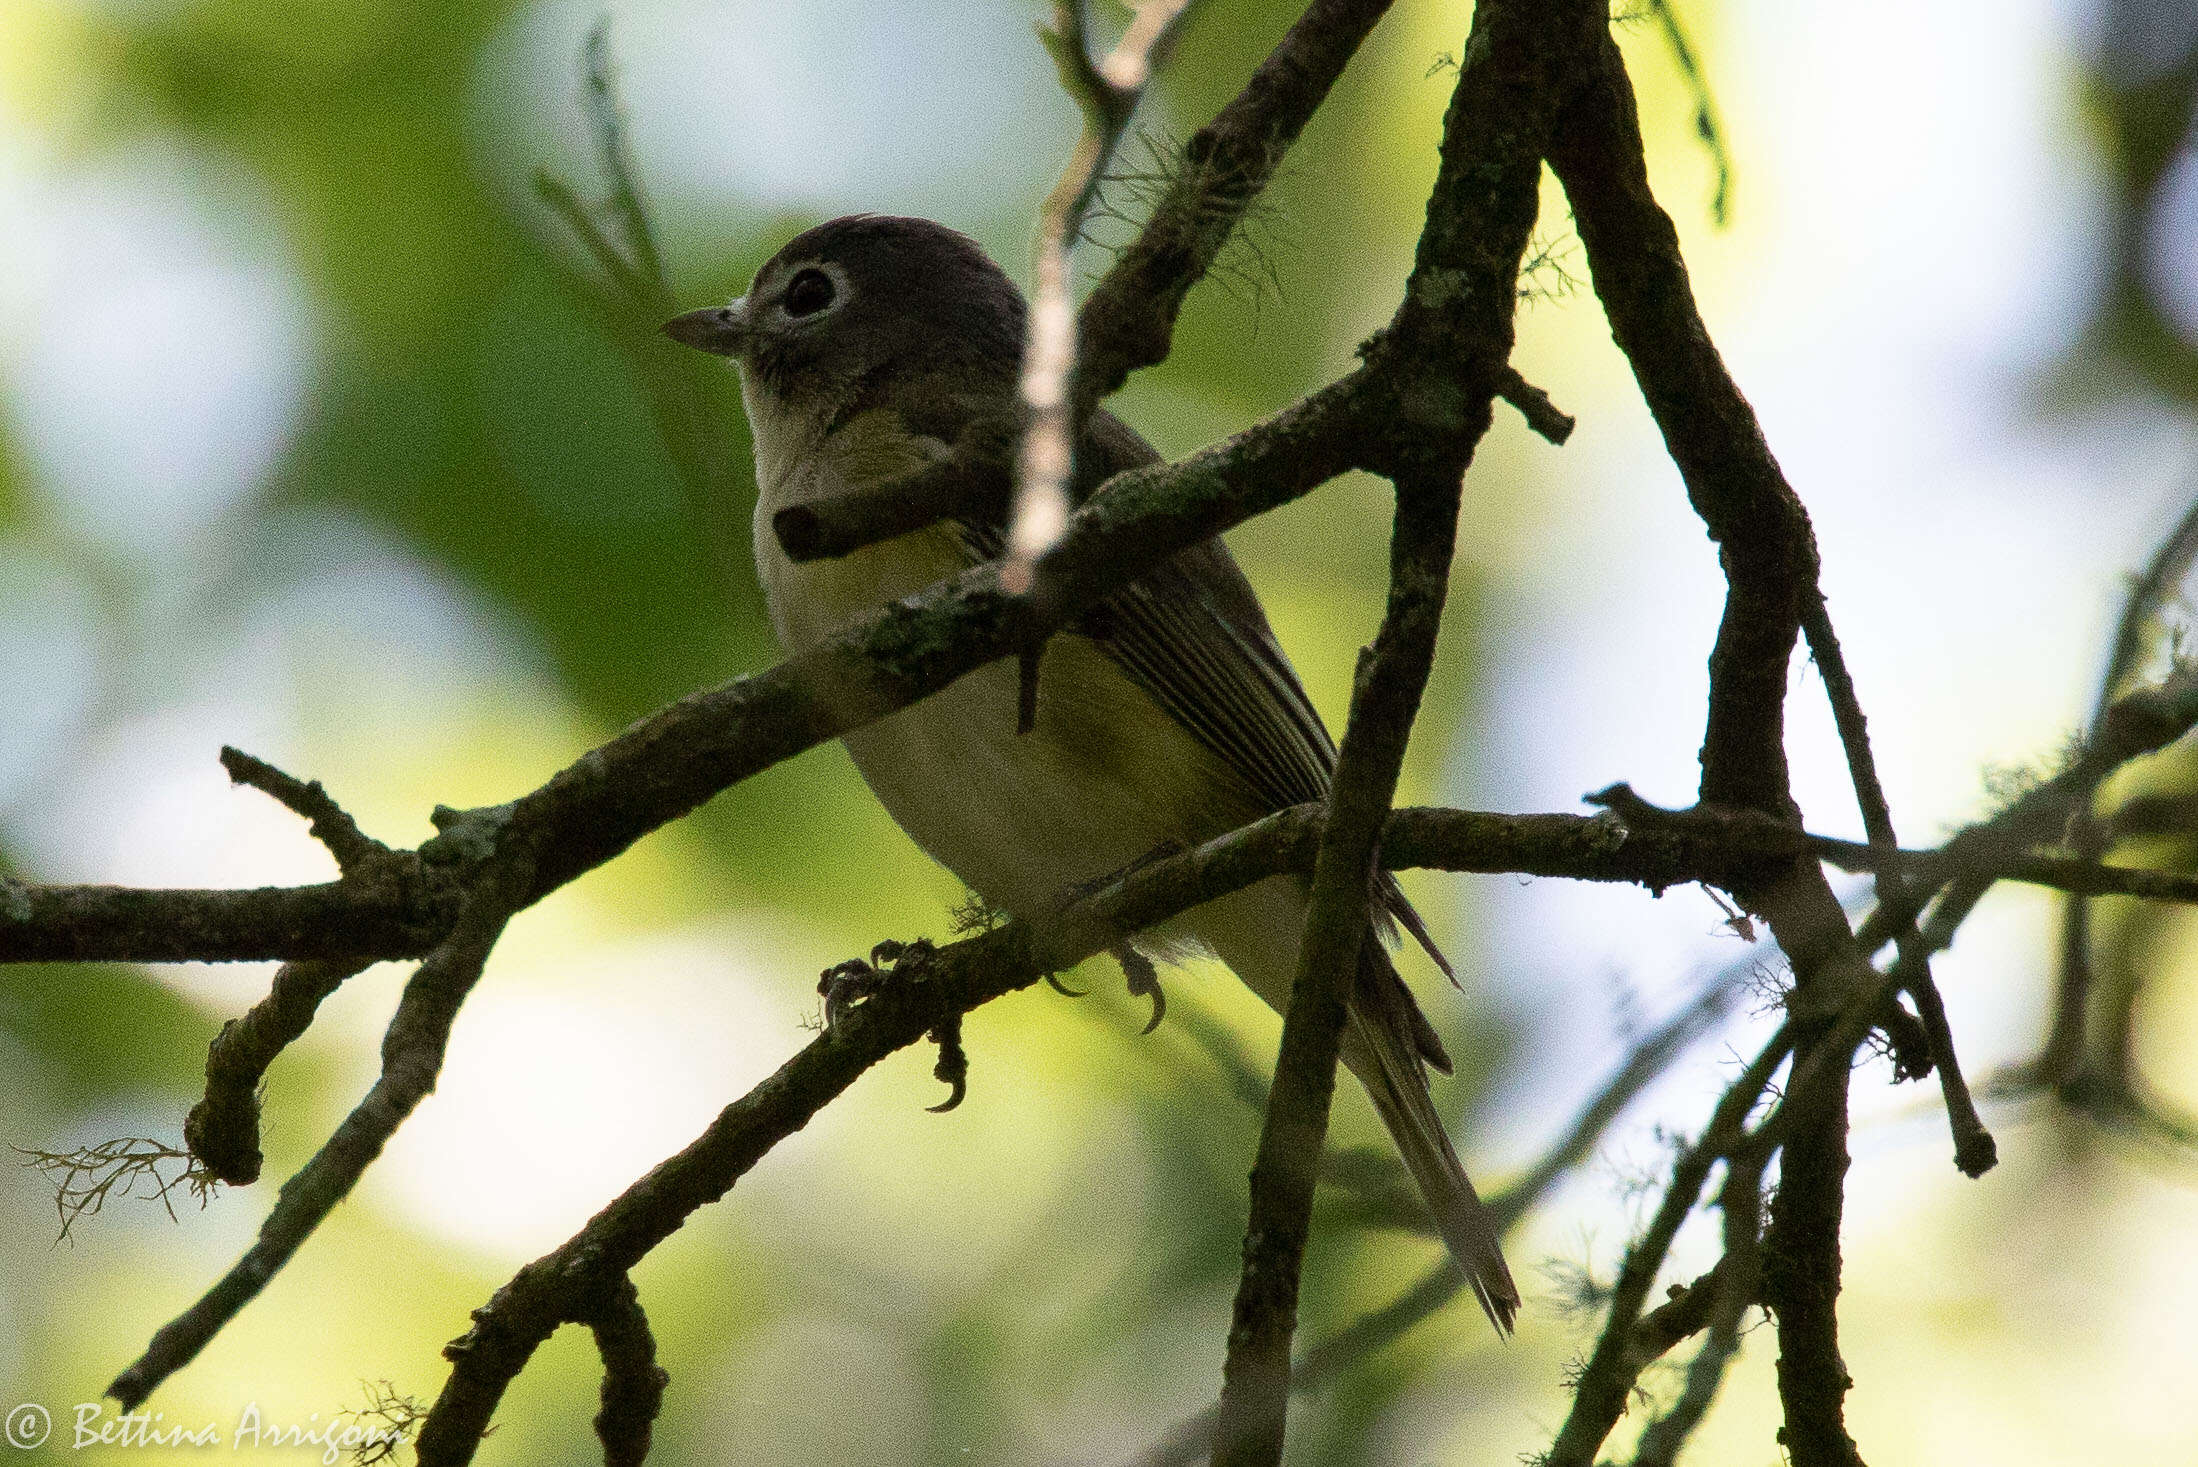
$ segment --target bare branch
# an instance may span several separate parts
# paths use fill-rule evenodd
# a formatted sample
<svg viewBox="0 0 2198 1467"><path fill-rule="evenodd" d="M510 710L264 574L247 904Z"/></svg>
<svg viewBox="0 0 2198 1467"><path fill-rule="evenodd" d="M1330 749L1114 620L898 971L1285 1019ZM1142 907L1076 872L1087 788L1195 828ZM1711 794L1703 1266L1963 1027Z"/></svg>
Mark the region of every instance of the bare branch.
<svg viewBox="0 0 2198 1467"><path fill-rule="evenodd" d="M791 1135L878 1061L933 1032L953 1017L1107 949L1131 933L1268 874L1276 842L1310 839L1305 813L1287 810L1255 827L1151 864L1093 894L1043 929L1015 921L924 955L919 972L897 968L770 1077L725 1109L696 1142L661 1164L596 1215L576 1237L520 1271L475 1317L472 1330L445 1349L454 1369L417 1442L423 1467L469 1462L507 1386L559 1324L590 1319L606 1291L698 1209L720 1198L777 1143Z"/></svg>
<svg viewBox="0 0 2198 1467"><path fill-rule="evenodd" d="M1687 1439L1706 1414L1740 1345L1740 1325L1747 1310L1756 1303L1761 1269L1761 1191L1765 1157L1761 1148L1746 1148L1729 1159L1719 1202L1724 1219L1724 1254L1716 1268L1689 1291L1694 1297L1706 1296L1701 1314L1708 1335L1690 1366L1685 1387L1671 1409L1645 1427L1634 1458L1634 1467L1672 1467Z"/></svg>
<svg viewBox="0 0 2198 1467"><path fill-rule="evenodd" d="M596 142L598 166L608 186L607 227L568 184L545 171L535 173L535 192L600 273L598 279L575 267L564 250L551 252L552 263L568 294L595 318L628 363L663 440L693 520L729 590L750 576L743 516L735 510L750 497L746 422L730 402L731 383L718 364L665 341L658 328L676 309L665 266L643 198L618 93L607 17L591 29L583 52L581 102Z"/></svg>
<svg viewBox="0 0 2198 1467"><path fill-rule="evenodd" d="M1605 1326L1576 1386L1572 1408L1544 1461L1547 1467L1593 1467L1602 1444L1619 1419L1642 1369L1663 1350L1646 1355L1635 1347L1645 1302L1682 1222L1692 1210L1714 1164L1746 1143L1745 1123L1790 1052L1796 1036L1791 1021L1777 1032L1721 1099L1703 1136L1679 1157L1660 1206L1644 1234L1629 1247L1613 1292Z"/></svg>
<svg viewBox="0 0 2198 1467"><path fill-rule="evenodd" d="M1239 92L1182 150L1185 167L1175 173L1137 238L1119 254L1080 311L1072 390L1072 421L1081 421L1136 370L1162 362L1170 351L1174 322L1189 290L1210 270L1224 245L1364 40L1389 7L1391 0L1313 0Z"/></svg>
<svg viewBox="0 0 2198 1467"><path fill-rule="evenodd" d="M317 781L301 781L265 762L227 745L219 755L233 782L260 790L309 822L310 833L328 849L343 873L352 874L391 854L387 846L363 834L353 818L337 804Z"/></svg>
<svg viewBox="0 0 2198 1467"><path fill-rule="evenodd" d="M1729 148L1717 116L1707 79L1671 0L1645 0L1660 27L1694 103L1696 132L1709 154L1717 178L1710 205L1713 222L1721 228L1729 223L1734 170Z"/></svg>
<svg viewBox="0 0 2198 1467"><path fill-rule="evenodd" d="M1076 353L1076 318L1070 277L1071 255L1087 211L1155 68L1160 64L1193 0L1142 0L1122 38L1103 60L1093 62L1087 41L1084 0L1055 0L1053 28L1042 33L1065 86L1083 114L1083 130L1065 169L1040 210L1034 262L1029 330L1019 391L1027 417L1017 462L1017 485L1000 582L1014 596L1031 591L1037 562L1060 541L1071 509L1069 485L1081 419L1072 412L1069 389Z"/></svg>
<svg viewBox="0 0 2198 1467"><path fill-rule="evenodd" d="M790 559L801 562L839 557L878 542L907 534L949 517L995 522L1007 513L1014 487L1011 424L982 420L960 437L949 457L882 485L785 507L773 516L773 532Z"/></svg>
<svg viewBox="0 0 2198 1467"><path fill-rule="evenodd" d="M1554 445L1561 445L1567 441L1576 425L1576 419L1558 409L1544 390L1527 381L1515 369L1506 365L1499 374L1496 383L1497 393L1518 410L1534 431Z"/></svg>
<svg viewBox="0 0 2198 1467"><path fill-rule="evenodd" d="M140 889L109 886L42 886L0 880L0 963L241 961L417 957L434 947L451 924L458 892L428 874L415 856L401 853L373 882L348 877L338 882L291 888L223 889Z"/></svg>
<svg viewBox="0 0 2198 1467"><path fill-rule="evenodd" d="M1593 1461L1646 1360L1707 1329L1680 1400L1643 1438L1642 1459L1668 1462L1710 1405L1758 1296L1777 1314L1789 1447L1800 1466L1858 1461L1843 1428L1836 1314L1849 1059L1903 984L1916 993L1960 1139L1981 1140L1927 965L1998 879L2182 900L2198 898L2198 877L2107 866L2105 845L2055 845L2108 772L2198 721L2198 672L2103 704L2082 758L2043 791L1933 852L1901 852L1820 592L1810 523L1701 323L1671 227L1648 190L1632 96L1599 3L1482 0L1445 127L1441 168L1403 304L1354 372L1221 446L1118 476L1074 515L1065 500L1078 424L1128 373L1165 357L1177 311L1380 14L1387 0L1314 0L1234 101L1193 139L1144 230L1074 317L1068 255L1113 148L1189 0L1148 0L1111 56L1092 60L1080 3L1064 0L1055 51L1088 124L1042 229L1020 486L1047 504L1017 504L1012 557L883 610L807 656L661 710L510 806L458 815L418 853L369 841L320 789L229 751L230 771L306 816L344 869L341 882L293 891L145 893L0 885L0 956L287 957L268 999L216 1039L190 1144L226 1176L258 1172L252 1090L325 993L372 958L426 955L392 1024L375 1088L280 1196L251 1252L114 1384L130 1406L194 1355L302 1244L434 1082L452 1021L509 916L728 786L804 749L892 713L994 659L1026 650L1150 566L1357 466L1386 474L1399 487L1389 617L1360 687L1330 808L1289 810L1112 886L1043 930L1011 925L926 958L922 982L883 982L783 1069L479 1311L421 1443L423 1462L467 1461L509 1381L560 1324L590 1326L606 1364L600 1432L608 1461L640 1460L664 1385L628 1269L886 1052L934 1035L943 1079L960 1094L959 1015L1209 896L1283 870L1311 871L1315 890L1263 1140L1222 1432L1222 1460L1275 1461L1282 1438L1296 1289L1335 1059L1340 980L1365 932L1367 878L1378 862L1724 887L1767 918L1798 976L1786 1027L1725 1096L1628 1260L1556 1460ZM1440 617L1461 473L1500 393L1555 442L1572 422L1508 365L1519 272L1546 152L1574 203L1599 295L1725 563L1729 594L1714 656L1700 808L1648 821L1388 810ZM588 106L612 189L604 220L554 179L541 192L609 283L591 293L619 331L668 309L663 268L633 175L600 27L587 49ZM1825 669L1870 837L1862 848L1805 834L1787 788L1781 720L1791 646L1804 625ZM786 545L825 556L1008 496L1001 444L973 442L947 465L876 495L820 506L774 528ZM730 433L708 392L654 372L646 345L625 340L698 502L723 485ZM1679 1299L1643 1312L1671 1241L1722 1161L1726 1259ZM1823 859L1878 872L1885 897L1857 940L1824 878ZM1455 1278L1435 1276L1330 1346L1401 1330L1456 1292ZM1763 1239L1759 1180L1781 1149L1783 1184ZM1788 1094L1751 1133L1746 1123L1790 1058ZM1613 1112L1590 1109L1569 1139L1583 1147ZM1866 961L1885 940L1901 945L1889 975ZM1047 596L1026 597L1043 555Z"/></svg>
<svg viewBox="0 0 2198 1467"><path fill-rule="evenodd" d="M2089 722L2093 730L2103 726L2107 711L2136 671L2157 610L2198 559L2198 497L2194 499L2131 586L2120 614ZM2055 1083L2071 1082L2085 1070L2089 1008L2093 984L2090 952L2092 911L2085 895L2075 895L2065 905L2052 1021L2036 1064L2041 1073ZM2126 804L2111 827L2097 818L2093 794L2077 801L2069 823L2069 841L2079 857L2103 857L2129 809Z"/></svg>
<svg viewBox="0 0 2198 1467"><path fill-rule="evenodd" d="M655 1341L631 1278L620 1280L589 1321L604 1368L599 1411L593 1424L603 1446L605 1467L638 1467L647 1455L669 1375L656 1361Z"/></svg>
<svg viewBox="0 0 2198 1467"><path fill-rule="evenodd" d="M532 861L518 854L502 858L468 900L449 936L424 960L408 985L383 1043L383 1073L365 1097L307 1165L285 1184L255 1243L225 1277L196 1304L158 1332L144 1354L116 1378L106 1392L132 1411L166 1378L190 1362L232 1317L259 1293L348 1192L397 1128L434 1085L459 1007L479 977L492 946L531 888Z"/></svg>
<svg viewBox="0 0 2198 1467"><path fill-rule="evenodd" d="M1617 1069L1539 1159L1511 1186L1487 1199L1488 1211L1500 1234L1509 1235L1557 1180L1587 1157L1622 1112L1691 1045L1725 1016L1757 967L1752 960L1722 969L1690 1003L1637 1043ZM1293 1394L1312 1392L1354 1364L1389 1345L1451 1303L1467 1287L1464 1275L1447 1257L1397 1297L1305 1351L1290 1373ZM1185 1467L1211 1455L1219 1407L1211 1406L1176 1423L1133 1462L1132 1467ZM1652 1353L1661 1354L1707 1323L1706 1297L1696 1312L1702 1317ZM1679 1318L1667 1304L1642 1319L1643 1332ZM1248 1101L1256 1106L1264 1101L1254 1075ZM1249 1075L1248 1066L1224 1066L1231 1076Z"/></svg>
<svg viewBox="0 0 2198 1467"><path fill-rule="evenodd" d="M191 1154L210 1176L233 1185L249 1185L258 1179L263 1160L259 1142L259 1086L273 1060L308 1028L321 1002L369 963L354 959L337 962L308 961L285 964L273 977L269 995L240 1019L226 1023L208 1049L205 1095L186 1116L183 1133Z"/></svg>
<svg viewBox="0 0 2198 1467"><path fill-rule="evenodd" d="M1251 1180L1250 1212L1215 1436L1214 1467L1268 1467L1281 1461L1298 1288L1319 1160L1324 1150L1337 1053L1360 947L1368 939L1376 850L1433 658L1454 548L1460 484L1454 475L1398 483L1388 609L1374 646L1362 656L1350 714L1337 765L1283 1032ZM1507 1300L1490 1306L1508 1322Z"/></svg>
<svg viewBox="0 0 2198 1467"><path fill-rule="evenodd" d="M1876 871L1880 903L1898 911L1910 906L1896 857L1900 846L1868 737L1867 721L1823 598L1819 593L1804 605L1803 626L1835 716L1872 852L1886 863ZM1961 1071L1943 1001L1911 917L1896 927L1897 967L1907 991L1915 998L1938 1076L1954 1144L1956 1166L1969 1177L1979 1177L1997 1162L1996 1144L1980 1118Z"/></svg>
<svg viewBox="0 0 2198 1467"><path fill-rule="evenodd" d="M1746 808L1799 822L1790 792L1783 733L1788 666L1807 609L1820 601L1817 547L1806 510L1786 479L1699 316L1674 228L1649 187L1633 92L1608 30L1599 35L1592 81L1577 92L1560 125L1548 158L1571 201L1597 293L1701 519L1718 545L1728 596L1710 663L1711 685L1702 756L1702 803ZM1839 1235L1846 1168L1846 1079L1853 1046L1834 1055L1832 1030L1817 1015L1858 988L1874 990L1873 975L1820 868L1799 861L1786 876L1735 893L1768 920L1797 977L1790 1000L1797 1064L1816 1064L1829 1078L1809 1091L1816 1108L1789 1127L1770 1224L1763 1293L1778 1322L1785 1443L1797 1467L1854 1467L1860 1460L1842 1422L1848 1375L1838 1352Z"/></svg>
<svg viewBox="0 0 2198 1467"><path fill-rule="evenodd" d="M1690 500L1718 544L1728 583L1726 610L1711 659L1712 694L1702 753L1702 800L1786 814L1789 807L1783 737L1783 706L1788 666L1806 601L1817 585L1818 555L1807 515L1768 448L1757 419L1723 364L1696 307L1675 230L1649 188L1633 94L1615 45L1606 32L1597 39L1593 82L1580 90L1559 127L1548 157L1571 202L1597 294L1685 482Z"/></svg>
<svg viewBox="0 0 2198 1467"><path fill-rule="evenodd" d="M1453 553L1462 476L1491 417L1491 399L1510 355L1518 270L1537 212L1541 157L1565 90L1566 44L1603 25L1600 7L1580 6L1571 26L1521 7L1486 2L1478 8L1443 130L1438 172L1404 299L1386 330L1361 351L1371 373L1396 387L1394 418L1367 465L1393 479L1396 497L1388 605L1374 648L1363 657L1331 792L1328 815L1251 1185L1251 1207L1215 1434L1214 1467L1268 1467L1280 1461L1285 1430L1298 1285L1351 977L1365 936L1376 847L1433 658ZM1517 1303L1477 1276L1475 1289L1498 1328L1507 1328Z"/></svg>

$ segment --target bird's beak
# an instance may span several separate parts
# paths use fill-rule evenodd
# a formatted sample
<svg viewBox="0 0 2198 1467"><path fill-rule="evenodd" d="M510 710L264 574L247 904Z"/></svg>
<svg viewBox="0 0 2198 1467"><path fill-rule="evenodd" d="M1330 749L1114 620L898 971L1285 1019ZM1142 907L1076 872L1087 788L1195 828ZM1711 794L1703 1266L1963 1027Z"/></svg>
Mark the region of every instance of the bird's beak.
<svg viewBox="0 0 2198 1467"><path fill-rule="evenodd" d="M661 327L663 334L680 343L716 355L734 357L740 356L748 336L747 304L744 296L724 306L692 311L673 318Z"/></svg>

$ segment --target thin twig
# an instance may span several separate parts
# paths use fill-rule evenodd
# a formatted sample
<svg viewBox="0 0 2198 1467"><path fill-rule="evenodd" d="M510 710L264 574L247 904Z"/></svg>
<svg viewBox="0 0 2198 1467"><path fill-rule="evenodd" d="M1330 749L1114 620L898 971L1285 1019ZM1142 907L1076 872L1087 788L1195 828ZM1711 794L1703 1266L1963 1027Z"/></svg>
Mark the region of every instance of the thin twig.
<svg viewBox="0 0 2198 1467"><path fill-rule="evenodd" d="M313 1158L285 1184L254 1245L206 1295L156 1334L144 1354L117 1377L106 1392L132 1411L164 1380L190 1362L228 1321L260 1292L349 1191L397 1128L434 1085L459 1007L472 988L506 922L532 889L531 860L510 857L498 863L473 894L448 938L423 961L408 985L383 1042L383 1074Z"/></svg>
<svg viewBox="0 0 2198 1467"><path fill-rule="evenodd" d="M232 782L259 790L309 822L310 833L328 849L345 875L357 873L390 854L388 846L364 834L354 819L335 802L317 781L302 781L253 756L225 745L219 757Z"/></svg>
<svg viewBox="0 0 2198 1467"><path fill-rule="evenodd" d="M1729 1158L1718 1204L1724 1219L1724 1253L1715 1269L1690 1292L1707 1296L1701 1314L1706 1337L1690 1366L1681 1396L1666 1413L1648 1424L1635 1451L1634 1467L1670 1467L1714 1400L1740 1344L1740 1327L1746 1311L1756 1303L1761 1267L1761 1191L1765 1157L1761 1147L1747 1147Z"/></svg>
<svg viewBox="0 0 2198 1467"><path fill-rule="evenodd" d="M1499 1234L1509 1235L1556 1182L1586 1158L1625 1109L1687 1049L1728 1013L1758 966L1752 959L1729 965L1708 981L1696 997L1639 1042L1542 1155L1510 1186L1486 1199L1489 1215ZM1447 1306L1467 1287L1465 1275L1446 1257L1395 1298L1306 1350L1292 1369L1292 1394L1313 1392L1346 1369L1392 1343ZM1218 1406L1210 1406L1177 1422L1132 1463L1130 1467L1185 1467L1212 1454ZM1240 1088L1250 1069L1238 1061L1221 1066ZM1248 1098L1256 1107L1265 1100L1256 1076L1250 1076L1253 1086ZM1657 1355L1703 1326L1699 1323L1672 1336ZM1664 1308L1643 1319L1644 1328Z"/></svg>
<svg viewBox="0 0 2198 1467"><path fill-rule="evenodd" d="M1496 385L1498 394L1516 409L1535 432L1554 445L1564 445L1576 427L1576 419L1558 408L1544 390L1529 382L1508 364L1499 374Z"/></svg>
<svg viewBox="0 0 2198 1467"><path fill-rule="evenodd" d="M1710 156L1717 177L1711 201L1711 217L1720 229L1729 223L1734 169L1729 147L1717 116L1707 78L1671 0L1647 0L1650 10L1654 13L1694 103L1696 132Z"/></svg>
<svg viewBox="0 0 2198 1467"><path fill-rule="evenodd" d="M613 58L609 42L610 18L605 14L591 28L583 50L587 111L596 136L598 156L611 186L609 204L623 236L625 248L632 260L635 283L652 289L668 314L672 304L661 254L655 240L653 227L640 191L639 173L626 138L627 124L615 79Z"/></svg>
<svg viewBox="0 0 2198 1467"><path fill-rule="evenodd" d="M1019 392L1027 417L1017 459L1017 484L1000 581L1011 596L1030 593L1038 561L1060 542L1071 508L1069 486L1079 425L1071 411L1070 384L1076 357L1076 316L1069 260L1088 208L1153 73L1161 62L1194 0L1143 0L1114 49L1095 63L1088 45L1084 0L1055 0L1053 27L1041 32L1064 85L1083 115L1082 132L1061 175L1040 210L1034 253L1029 326Z"/></svg>
<svg viewBox="0 0 2198 1467"><path fill-rule="evenodd" d="M268 995L240 1018L226 1023L208 1048L205 1092L186 1117L183 1134L191 1154L210 1176L233 1185L249 1185L257 1181L263 1163L259 1130L259 1088L267 1070L279 1053L307 1030L321 1002L369 964L363 959L308 961L284 964L274 976Z"/></svg>
<svg viewBox="0 0 2198 1467"><path fill-rule="evenodd" d="M2171 588L2185 579L2198 555L2198 498L2193 499L2169 534L2157 546L2145 569L2132 583L2118 619L2088 725L2100 728L2110 707L2137 668L2153 618ZM2036 1065L2057 1083L2073 1080L2084 1069L2089 1005L2093 982L2090 959L2092 912L2088 897L2078 894L2065 903L2052 1019ZM2069 823L2069 842L2078 856L2095 859L2105 856L2114 836L2108 825L2097 818L2092 798L2079 800Z"/></svg>
<svg viewBox="0 0 2198 1467"><path fill-rule="evenodd" d="M608 228L568 184L542 169L534 175L535 192L596 268L600 279L574 267L563 250L552 252L551 260L567 292L594 316L627 361L659 431L690 511L728 592L750 579L743 519L733 510L750 497L746 422L732 406L730 381L718 364L664 341L658 328L677 308L641 188L618 90L607 17L591 29L582 56L581 103L596 144L596 162L607 185Z"/></svg>
<svg viewBox="0 0 2198 1467"><path fill-rule="evenodd" d="M1896 859L1899 842L1868 737L1866 717L1823 598L1819 593L1804 605L1803 628L1832 707L1872 852L1885 862L1875 874L1880 903L1898 911L1909 906L1905 882ZM1997 1163L1996 1143L1978 1113L1961 1070L1945 1008L1912 919L1902 921L1895 931L1896 967L1906 991L1914 997L1940 1083L1958 1169L1974 1179Z"/></svg>
<svg viewBox="0 0 2198 1467"><path fill-rule="evenodd" d="M1281 1459L1299 1278L1320 1157L1324 1149L1337 1055L1362 942L1372 940L1368 923L1376 849L1433 659L1454 548L1460 485L1454 474L1398 484L1388 609L1373 647L1363 655L1338 761L1278 1056L1251 1178L1250 1212L1215 1435L1214 1467L1271 1467ZM1507 1300L1492 1306L1507 1317Z"/></svg>
<svg viewBox="0 0 2198 1467"><path fill-rule="evenodd" d="M1164 361L1170 350L1175 321L1190 288L1203 278L1369 33L1388 10L1391 0L1312 0L1234 98L1182 147L1182 160L1136 238L1118 254L1079 312L1071 421L1082 420L1135 371Z"/></svg>
<svg viewBox="0 0 2198 1467"><path fill-rule="evenodd" d="M1546 1467L1593 1467L1602 1444L1624 1411L1641 1371L1654 1357L1644 1357L1634 1346L1645 1302L1682 1222L1692 1212L1713 1165L1746 1142L1745 1123L1790 1052L1797 1034L1791 1020L1768 1041L1748 1068L1726 1089L1702 1137L1684 1151L1674 1165L1671 1180L1647 1229L1627 1250L1598 1341L1575 1386L1573 1406L1544 1460Z"/></svg>

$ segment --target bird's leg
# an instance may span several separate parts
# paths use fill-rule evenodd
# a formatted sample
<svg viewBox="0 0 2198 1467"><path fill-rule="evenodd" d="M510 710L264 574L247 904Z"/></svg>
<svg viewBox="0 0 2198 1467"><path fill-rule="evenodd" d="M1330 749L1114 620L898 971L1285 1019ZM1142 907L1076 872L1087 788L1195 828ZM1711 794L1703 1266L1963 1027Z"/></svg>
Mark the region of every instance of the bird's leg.
<svg viewBox="0 0 2198 1467"><path fill-rule="evenodd" d="M870 963L858 958L844 961L822 972L817 990L823 998L823 1023L827 1033L837 1026L853 1006L874 994L882 984L884 978Z"/></svg>
<svg viewBox="0 0 2198 1467"><path fill-rule="evenodd" d="M1150 997L1153 1014L1142 1032L1150 1035L1164 1018L1166 1003L1155 964L1125 941L1109 950L1124 971L1129 993L1134 997ZM1092 880L1069 887L1062 897L1064 906L1086 899L1093 894L1185 849L1182 843L1171 838L1164 840L1122 867Z"/></svg>

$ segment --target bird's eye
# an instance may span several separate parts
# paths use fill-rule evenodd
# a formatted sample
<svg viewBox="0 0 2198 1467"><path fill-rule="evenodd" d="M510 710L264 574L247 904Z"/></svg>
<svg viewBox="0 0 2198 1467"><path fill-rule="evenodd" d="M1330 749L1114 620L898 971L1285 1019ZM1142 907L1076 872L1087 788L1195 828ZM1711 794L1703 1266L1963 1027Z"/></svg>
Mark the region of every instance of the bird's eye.
<svg viewBox="0 0 2198 1467"><path fill-rule="evenodd" d="M831 305L835 297L836 289L830 277L820 270L811 267L795 274L789 284L783 298L783 308L788 316L798 318L812 315Z"/></svg>

